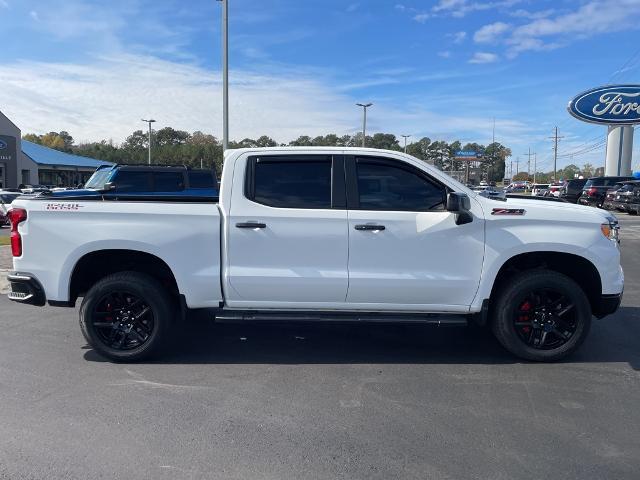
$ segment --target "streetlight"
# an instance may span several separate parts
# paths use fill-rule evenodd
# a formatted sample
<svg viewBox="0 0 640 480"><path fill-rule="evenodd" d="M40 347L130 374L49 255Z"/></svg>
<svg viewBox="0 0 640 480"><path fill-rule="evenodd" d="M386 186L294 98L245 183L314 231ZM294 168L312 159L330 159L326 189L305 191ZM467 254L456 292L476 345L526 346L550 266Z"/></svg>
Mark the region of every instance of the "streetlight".
<svg viewBox="0 0 640 480"><path fill-rule="evenodd" d="M223 153L228 147L228 127L229 123L228 106L228 0L217 0L222 2L222 46L223 50L222 55L223 81L223 134L222 143Z"/></svg>
<svg viewBox="0 0 640 480"><path fill-rule="evenodd" d="M404 153L406 153L407 149L407 139L411 137L411 135L401 135L404 139Z"/></svg>
<svg viewBox="0 0 640 480"><path fill-rule="evenodd" d="M140 120L147 123L148 123L148 163L150 166L151 162L151 158L152 138L152 131L151 124L157 122L153 119L148 119L150 120L142 119Z"/></svg>
<svg viewBox="0 0 640 480"><path fill-rule="evenodd" d="M362 145L363 149L365 147L366 131L366 122L367 108L373 105L372 103L363 104L361 103L356 103L357 106L363 107L363 130Z"/></svg>

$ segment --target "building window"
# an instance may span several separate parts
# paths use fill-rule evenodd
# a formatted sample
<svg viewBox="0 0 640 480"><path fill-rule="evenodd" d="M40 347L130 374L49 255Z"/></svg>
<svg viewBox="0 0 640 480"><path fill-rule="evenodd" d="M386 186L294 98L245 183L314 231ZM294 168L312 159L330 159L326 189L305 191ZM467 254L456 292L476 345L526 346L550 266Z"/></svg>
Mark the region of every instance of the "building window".
<svg viewBox="0 0 640 480"><path fill-rule="evenodd" d="M22 180L22 184L27 185L31 183L30 178L30 170L22 170L21 173Z"/></svg>

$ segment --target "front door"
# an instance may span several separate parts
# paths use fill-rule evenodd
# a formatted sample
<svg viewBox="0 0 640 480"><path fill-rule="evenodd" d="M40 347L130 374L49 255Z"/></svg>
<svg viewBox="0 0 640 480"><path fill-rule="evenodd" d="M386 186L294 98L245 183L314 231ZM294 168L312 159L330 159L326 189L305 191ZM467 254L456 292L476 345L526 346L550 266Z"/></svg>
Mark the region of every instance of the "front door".
<svg viewBox="0 0 640 480"><path fill-rule="evenodd" d="M477 214L471 223L456 226L455 215L445 210L447 188L425 172L412 165L398 160L375 157L359 157L347 159L347 180L349 199L349 287L347 301L355 308L399 310L466 311L475 296L479 284L484 252L484 220Z"/></svg>
<svg viewBox="0 0 640 480"><path fill-rule="evenodd" d="M325 155L272 155L254 156L237 160L234 171L234 186L231 198L230 215L226 222L227 253L225 281L225 295L229 306L243 308L338 308L345 305L348 283L348 239L343 160L341 156ZM245 181L235 181L236 175Z"/></svg>

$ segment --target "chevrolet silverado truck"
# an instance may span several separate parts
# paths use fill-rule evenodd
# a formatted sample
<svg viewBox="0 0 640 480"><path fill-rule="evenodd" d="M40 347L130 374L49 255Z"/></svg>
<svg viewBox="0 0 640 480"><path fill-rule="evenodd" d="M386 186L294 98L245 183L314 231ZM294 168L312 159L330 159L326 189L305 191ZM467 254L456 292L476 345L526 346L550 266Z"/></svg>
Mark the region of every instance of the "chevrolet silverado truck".
<svg viewBox="0 0 640 480"><path fill-rule="evenodd" d="M555 361L575 351L587 336L593 316L601 318L614 312L620 304L624 281L620 260L617 219L609 213L590 207L531 199L485 199L432 166L401 152L370 149L277 147L226 151L219 198L120 198L107 195L86 196L58 195L54 192L15 199L10 211L13 270L9 275L11 300L28 304L73 307L81 297L80 328L90 346L112 361L136 361L160 352L172 328L190 309L205 309L220 321L315 321L424 322L439 325L476 323L490 328L502 345L516 356L533 361Z"/></svg>

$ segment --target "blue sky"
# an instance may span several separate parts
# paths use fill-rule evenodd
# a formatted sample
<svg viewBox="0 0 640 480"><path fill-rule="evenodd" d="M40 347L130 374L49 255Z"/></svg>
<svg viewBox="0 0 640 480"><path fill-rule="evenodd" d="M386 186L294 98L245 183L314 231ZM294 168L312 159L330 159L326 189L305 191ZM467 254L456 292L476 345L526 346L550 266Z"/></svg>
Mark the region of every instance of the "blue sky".
<svg viewBox="0 0 640 480"><path fill-rule="evenodd" d="M496 139L511 147L522 168L527 150L532 148L543 171L551 166L553 127L558 125L562 136L560 164L603 164L605 128L581 123L567 114L565 105L576 93L605 83L637 83L640 79L640 47L638 40L640 0L348 0L230 0L231 138L238 139L266 134L284 143L302 134L353 133L360 129L361 112L353 103L371 100L368 130L467 142L490 143L494 117ZM192 131L198 129L220 136L220 4L213 0L109 0L0 0L2 60L0 67L0 108L27 133L66 129L77 139L86 141L110 138L119 143L133 130L144 126L138 119L153 116L159 124Z"/></svg>

